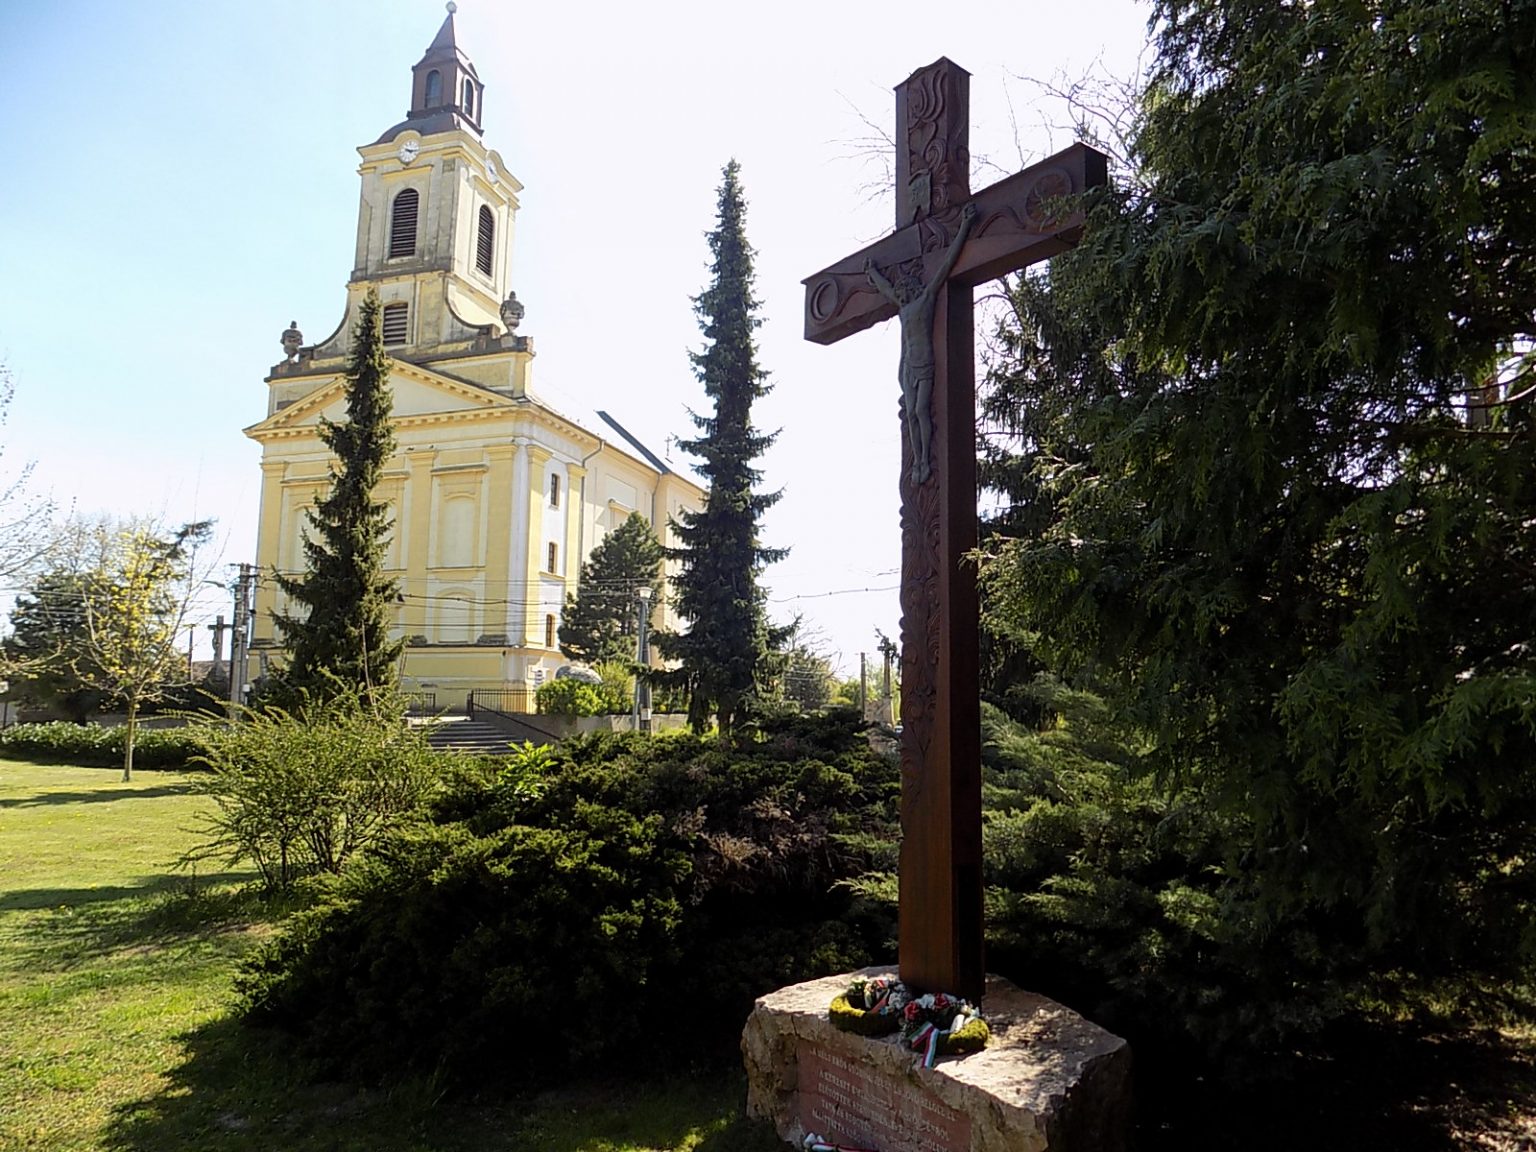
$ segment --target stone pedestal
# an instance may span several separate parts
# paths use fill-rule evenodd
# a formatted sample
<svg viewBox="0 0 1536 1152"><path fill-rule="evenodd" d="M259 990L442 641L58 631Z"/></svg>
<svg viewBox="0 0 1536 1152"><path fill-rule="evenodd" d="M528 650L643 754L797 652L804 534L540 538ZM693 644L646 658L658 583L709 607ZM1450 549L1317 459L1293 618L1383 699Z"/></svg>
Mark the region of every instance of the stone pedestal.
<svg viewBox="0 0 1536 1152"><path fill-rule="evenodd" d="M871 1152L1120 1152L1129 1147L1131 1114L1130 1053L1127 1043L1057 1003L989 975L982 1008L993 1034L986 1051L963 1057L941 1058L932 1069L922 1068L916 1055L888 1039L869 1039L834 1030L828 1019L828 1005L856 973L789 986L759 1000L744 1030L742 1045L748 1079L747 1114L772 1120L783 1139L798 1146L808 1132ZM893 972L891 968L872 968L865 975Z"/></svg>

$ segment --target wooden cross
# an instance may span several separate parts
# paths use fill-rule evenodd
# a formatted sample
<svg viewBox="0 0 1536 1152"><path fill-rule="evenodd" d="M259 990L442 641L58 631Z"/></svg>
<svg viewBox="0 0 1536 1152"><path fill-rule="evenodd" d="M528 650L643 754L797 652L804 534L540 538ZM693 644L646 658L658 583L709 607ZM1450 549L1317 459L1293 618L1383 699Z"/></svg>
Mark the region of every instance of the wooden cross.
<svg viewBox="0 0 1536 1152"><path fill-rule="evenodd" d="M969 73L943 58L911 75L896 91L896 231L806 280L805 336L826 345L899 314L902 319L902 740L899 964L902 979L921 990L949 992L979 1002L984 986L982 899L978 609L975 572L966 555L977 546L973 287L1064 251L1077 241L1083 218L1062 201L1107 181L1106 157L1078 144L972 195L969 190Z"/></svg>

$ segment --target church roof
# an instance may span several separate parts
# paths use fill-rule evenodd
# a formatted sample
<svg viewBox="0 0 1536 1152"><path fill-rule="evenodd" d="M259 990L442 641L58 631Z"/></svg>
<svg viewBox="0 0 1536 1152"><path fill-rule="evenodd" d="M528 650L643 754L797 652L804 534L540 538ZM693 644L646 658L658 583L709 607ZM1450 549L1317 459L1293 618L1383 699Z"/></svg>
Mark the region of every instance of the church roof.
<svg viewBox="0 0 1536 1152"><path fill-rule="evenodd" d="M478 74L469 58L458 48L454 22L453 5L434 39L427 49L417 68L433 62L456 62L478 80Z"/></svg>
<svg viewBox="0 0 1536 1152"><path fill-rule="evenodd" d="M428 136L465 129L478 137L481 131L483 88L473 64L457 43L454 15L457 5L450 0L447 15L434 38L412 70L413 75L411 101L406 119L390 127L374 143L382 144L391 142L408 127Z"/></svg>
<svg viewBox="0 0 1536 1152"><path fill-rule="evenodd" d="M526 393L531 401L573 423L590 434L608 441L612 447L649 465L661 475L675 476L697 486L697 480L686 471L680 472L649 447L642 438L606 411L591 408L576 396L545 384Z"/></svg>
<svg viewBox="0 0 1536 1152"><path fill-rule="evenodd" d="M427 51L429 55L438 50L447 50L452 51L457 49L454 20L454 13L449 11L435 38L429 46Z"/></svg>
<svg viewBox="0 0 1536 1152"><path fill-rule="evenodd" d="M662 475L673 472L670 467L622 425L605 411L596 409L596 415L615 431L649 463Z"/></svg>
<svg viewBox="0 0 1536 1152"><path fill-rule="evenodd" d="M374 143L379 144L391 142L402 132L408 129L425 136L463 129L479 132L453 108L443 107L428 115L409 118L392 126L383 133Z"/></svg>

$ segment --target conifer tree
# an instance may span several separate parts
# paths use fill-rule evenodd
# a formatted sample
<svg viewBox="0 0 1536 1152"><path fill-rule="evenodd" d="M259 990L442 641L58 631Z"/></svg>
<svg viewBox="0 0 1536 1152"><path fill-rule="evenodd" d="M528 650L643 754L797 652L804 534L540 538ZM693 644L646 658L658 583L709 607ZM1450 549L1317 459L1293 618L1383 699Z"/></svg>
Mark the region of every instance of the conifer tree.
<svg viewBox="0 0 1536 1152"><path fill-rule="evenodd" d="M567 596L559 633L561 651L571 659L589 664L612 660L633 660L636 654L638 589L658 586L662 561L662 549L647 521L638 513L631 513L623 525L604 539L582 566L577 593Z"/></svg>
<svg viewBox="0 0 1536 1152"><path fill-rule="evenodd" d="M1082 245L1019 284L987 415L1014 437L1018 459L989 462L989 480L1015 498L1009 541L995 536L982 571L991 616L1072 686L1103 691L1147 732L1146 759L1170 783L1209 790L1230 821L1231 894L1258 893L1264 922L1305 911L1320 928L1305 947L1338 971L1465 972L1531 963L1536 907L1514 875L1536 856L1536 365L1536 89L1529 66L1536 10L1484 0L1416 0L1398 5L1276 4L1255 0L1157 0L1157 54L1126 153L1136 173L1090 203Z"/></svg>
<svg viewBox="0 0 1536 1152"><path fill-rule="evenodd" d="M776 435L756 431L751 422L751 403L769 392L765 373L757 364L754 331L759 327L752 258L744 227L745 207L736 160L726 165L719 191L717 227L707 236L713 259L711 284L693 301L706 342L703 351L690 354L694 369L714 407L713 416L691 416L702 435L679 446L702 461L698 469L709 485L703 510L684 513L674 527L680 543L665 554L681 566L674 583L673 607L690 623L687 632L656 635L657 650L680 667L655 679L688 692L690 725L701 732L715 715L722 735L728 735L744 717L762 682L770 677L784 630L770 627L758 578L763 566L782 558L788 550L763 547L758 536L759 517L781 494L753 492L762 474L751 463L771 445Z"/></svg>
<svg viewBox="0 0 1536 1152"><path fill-rule="evenodd" d="M376 291L371 288L363 301L354 333L346 386L347 418L343 423L321 421L320 438L334 454L331 491L308 515L315 535L305 534L306 573L301 576L277 576L279 587L309 611L304 616L283 614L277 618L291 661L281 676L286 693L326 699L352 687L371 700L395 687L401 642L389 639L392 609L397 593L395 582L383 575L384 552L391 525L386 505L372 495L395 443L390 421L392 398L388 388L389 362L383 343L381 305Z"/></svg>
<svg viewBox="0 0 1536 1152"><path fill-rule="evenodd" d="M75 724L86 724L92 712L100 711L106 696L89 686L74 666L85 646L88 625L85 602L93 590L91 581L83 574L61 566L44 570L18 598L10 613L12 632L0 645L0 669L10 684L10 697L37 707L56 709Z"/></svg>

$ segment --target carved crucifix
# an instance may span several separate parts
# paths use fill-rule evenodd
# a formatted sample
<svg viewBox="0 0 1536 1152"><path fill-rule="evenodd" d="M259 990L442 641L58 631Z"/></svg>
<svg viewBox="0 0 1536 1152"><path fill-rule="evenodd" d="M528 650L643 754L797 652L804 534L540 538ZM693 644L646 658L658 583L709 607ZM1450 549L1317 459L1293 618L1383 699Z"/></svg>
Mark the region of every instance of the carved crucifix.
<svg viewBox="0 0 1536 1152"><path fill-rule="evenodd" d="M826 345L899 314L902 324L902 669L902 768L899 961L902 979L923 990L951 992L979 1002L984 984L982 903L980 734L976 581L966 556L976 545L976 479L973 287L1057 254L1075 244L1083 220L1063 200L1106 181L1106 157L1078 144L971 196L968 146L969 74L946 58L916 72L897 88L896 231L806 280L806 339Z"/></svg>

